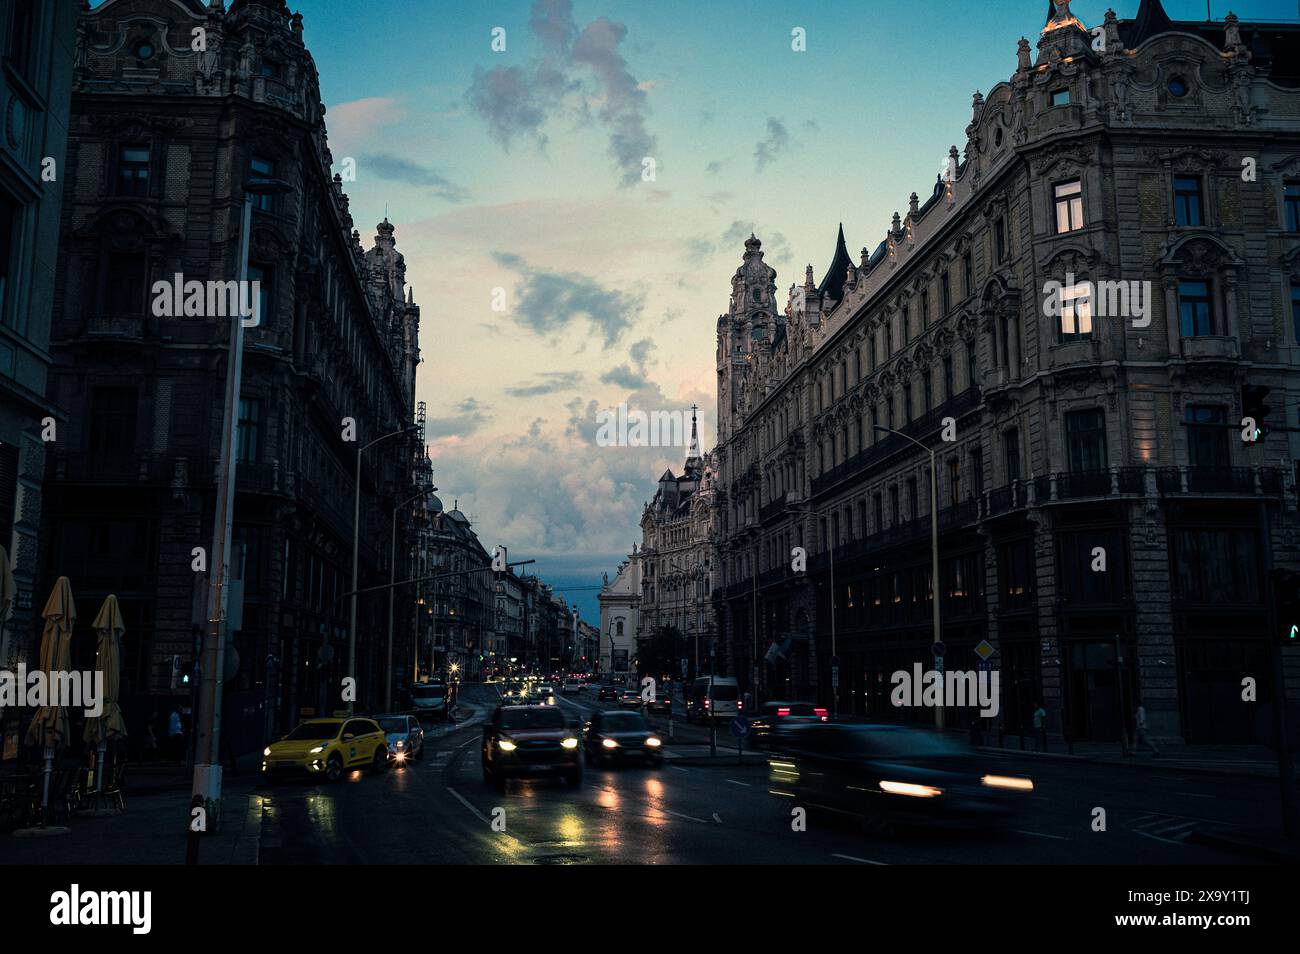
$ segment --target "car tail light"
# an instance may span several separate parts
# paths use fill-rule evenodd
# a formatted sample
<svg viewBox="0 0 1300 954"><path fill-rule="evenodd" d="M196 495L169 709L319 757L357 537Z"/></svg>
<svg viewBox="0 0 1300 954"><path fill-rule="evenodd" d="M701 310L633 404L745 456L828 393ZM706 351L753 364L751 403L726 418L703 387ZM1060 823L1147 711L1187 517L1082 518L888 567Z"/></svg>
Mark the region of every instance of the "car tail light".
<svg viewBox="0 0 1300 954"><path fill-rule="evenodd" d="M704 700L704 708L711 708L711 701L707 696Z"/></svg>
<svg viewBox="0 0 1300 954"><path fill-rule="evenodd" d="M779 707L777 711L777 716L787 716L791 713L789 707Z"/></svg>
<svg viewBox="0 0 1300 954"><path fill-rule="evenodd" d="M819 716L821 721L827 721L828 715L826 708L815 708L814 710L816 715Z"/></svg>
<svg viewBox="0 0 1300 954"><path fill-rule="evenodd" d="M738 711L742 709L743 709L743 701L739 700L737 700L737 707Z"/></svg>

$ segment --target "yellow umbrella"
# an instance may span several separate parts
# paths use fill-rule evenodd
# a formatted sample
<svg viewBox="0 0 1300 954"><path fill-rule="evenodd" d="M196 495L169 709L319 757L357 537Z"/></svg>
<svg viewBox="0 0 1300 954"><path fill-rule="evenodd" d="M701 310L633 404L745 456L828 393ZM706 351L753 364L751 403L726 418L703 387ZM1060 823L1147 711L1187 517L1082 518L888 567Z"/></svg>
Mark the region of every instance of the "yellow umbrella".
<svg viewBox="0 0 1300 954"><path fill-rule="evenodd" d="M45 622L40 651L40 666L49 675L48 692L52 694L57 684L57 673L69 671L71 664L71 637L77 614L68 577L59 577L42 613ZM67 714L63 706L46 704L38 709L27 734L27 744L43 744L48 747L66 744L69 734ZM47 703L54 700L47 698Z"/></svg>
<svg viewBox="0 0 1300 954"><path fill-rule="evenodd" d="M84 735L85 741L93 745L127 734L119 704L121 647L120 641L125 629L116 595L110 593L103 603L92 626L98 637L96 661L96 671L103 674L103 708L100 717L87 718Z"/></svg>

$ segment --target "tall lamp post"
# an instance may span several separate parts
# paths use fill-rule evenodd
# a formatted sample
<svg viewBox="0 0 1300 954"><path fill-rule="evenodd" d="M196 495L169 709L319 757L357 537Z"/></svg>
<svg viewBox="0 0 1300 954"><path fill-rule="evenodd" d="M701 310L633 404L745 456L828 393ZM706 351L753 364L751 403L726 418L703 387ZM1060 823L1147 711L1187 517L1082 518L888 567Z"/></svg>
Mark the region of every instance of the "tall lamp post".
<svg viewBox="0 0 1300 954"><path fill-rule="evenodd" d="M934 450L902 432L877 424L874 429L900 436L928 453L930 460L930 502L932 561L932 647L941 644L940 623L940 601L939 552L937 514L938 504L936 459ZM937 729L942 730L944 726L944 707L940 705L935 708L935 723Z"/></svg>
<svg viewBox="0 0 1300 954"><path fill-rule="evenodd" d="M406 506L436 491L436 487L429 486L408 498L392 510L391 518L389 599L387 633L387 647L385 677L385 711L391 711L391 700L393 657L393 645L395 582L396 516Z"/></svg>
<svg viewBox="0 0 1300 954"><path fill-rule="evenodd" d="M359 551L361 479L361 465L364 451L381 442L394 437L419 432L419 425L412 424L398 430L381 436L358 448L355 469L354 510L354 527L352 555L351 589L347 676L355 680L355 656ZM347 711L349 718L354 714L355 700L355 683L352 695L348 702Z"/></svg>
<svg viewBox="0 0 1300 954"><path fill-rule="evenodd" d="M838 667L836 635L836 613L833 552L837 541L834 536L828 533L828 550L830 581L830 595L831 651L833 670ZM839 688L838 684L838 673L833 671L833 680L831 705L832 709L832 717L837 716ZM789 512L806 514L820 518L821 514L812 509L798 508L788 508Z"/></svg>
<svg viewBox="0 0 1300 954"><path fill-rule="evenodd" d="M220 740L221 696L227 638L228 579L236 486L237 427L242 377L244 322L238 313L231 322L224 401L222 437L212 545L207 610L209 628L204 639L200 665L201 679L195 723L196 741L192 796L201 797L209 820L208 832L219 829L221 790ZM291 193L294 187L280 179L252 178L245 181L237 259L240 293L247 285L252 210L257 197Z"/></svg>

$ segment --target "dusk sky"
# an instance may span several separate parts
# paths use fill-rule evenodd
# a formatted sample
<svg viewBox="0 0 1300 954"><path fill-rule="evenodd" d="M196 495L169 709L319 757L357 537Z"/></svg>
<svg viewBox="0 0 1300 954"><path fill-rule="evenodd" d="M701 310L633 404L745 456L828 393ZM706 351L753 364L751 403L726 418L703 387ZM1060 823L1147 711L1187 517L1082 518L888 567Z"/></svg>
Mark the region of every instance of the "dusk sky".
<svg viewBox="0 0 1300 954"><path fill-rule="evenodd" d="M820 281L842 221L851 255L882 240L892 213L906 211L909 192L927 197L951 143L963 148L973 95L1011 77L1020 35L1035 43L1049 5L1043 0L985 3L905 4L833 2L648 3L547 0L502 3L402 1L357 5L328 0L299 0L306 41L318 65L333 157L356 159L357 179L346 186L366 246L387 209L422 312L419 399L428 402L430 448L441 498L469 514L484 545L506 544L513 559L535 558L542 578L563 585L598 584L640 538L640 511L665 467L680 471L686 448L603 448L595 444L596 412L623 403L641 410L686 410L699 403L702 445L711 448L715 430L715 325L751 229L759 236L782 295L811 262ZM1296 19L1295 3L1248 0L1231 4L1243 21ZM1085 2L1071 9L1088 26L1100 24L1108 3ZM1166 2L1173 19L1205 17L1204 2ZM595 592L572 593L587 620L598 618ZM793 28L806 30L806 53L791 50ZM505 52L491 49L496 27L505 29ZM642 179L643 158L654 158L655 181ZM1134 0L1115 6L1122 19L1137 12ZM497 288L505 289L505 311L492 310ZM1216 1L1211 12L1220 19L1230 7Z"/></svg>

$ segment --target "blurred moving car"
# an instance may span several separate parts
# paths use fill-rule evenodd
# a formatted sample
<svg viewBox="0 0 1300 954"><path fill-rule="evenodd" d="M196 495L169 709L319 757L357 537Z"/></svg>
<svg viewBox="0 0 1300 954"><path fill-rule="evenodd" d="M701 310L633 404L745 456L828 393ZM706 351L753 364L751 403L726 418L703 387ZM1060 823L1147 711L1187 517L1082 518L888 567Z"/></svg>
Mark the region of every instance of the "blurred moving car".
<svg viewBox="0 0 1300 954"><path fill-rule="evenodd" d="M546 683L541 683L536 686L531 695L539 700L554 696L554 690L553 685Z"/></svg>
<svg viewBox="0 0 1300 954"><path fill-rule="evenodd" d="M743 703L740 698L738 682L734 677L706 676L693 680L686 701L688 722L705 721L712 719L731 719L743 711Z"/></svg>
<svg viewBox="0 0 1300 954"><path fill-rule="evenodd" d="M412 710L418 715L429 715L436 718L448 719L450 709L449 696L446 684L439 682L428 682L412 685L409 691Z"/></svg>
<svg viewBox="0 0 1300 954"><path fill-rule="evenodd" d="M582 691L584 687L582 683L574 680L567 680L562 684L561 691L562 695L575 695Z"/></svg>
<svg viewBox="0 0 1300 954"><path fill-rule="evenodd" d="M828 721L828 711L811 703L800 702L770 701L760 705L756 713L750 720L750 731L748 737L752 746L759 748L774 744L774 740L787 728L793 725Z"/></svg>
<svg viewBox="0 0 1300 954"><path fill-rule="evenodd" d="M409 715L382 714L375 717L386 737L390 757L395 765L400 766L411 760L421 760L424 755L424 731L417 718Z"/></svg>
<svg viewBox="0 0 1300 954"><path fill-rule="evenodd" d="M580 785L582 773L578 734L567 722L560 709L544 706L501 706L496 709L491 720L483 729L481 752L482 775L485 782L502 789L507 778L517 777L559 776L571 785Z"/></svg>
<svg viewBox="0 0 1300 954"><path fill-rule="evenodd" d="M798 803L859 817L869 831L888 832L902 826L962 827L1005 823L1027 806L1023 798L1034 788L1031 778L999 774L993 761L965 745L926 730L894 725L819 722L792 726L784 734L784 751L769 758L772 792L795 797Z"/></svg>
<svg viewBox="0 0 1300 954"><path fill-rule="evenodd" d="M642 704L640 693L637 690L620 690L617 700L619 708L640 709Z"/></svg>
<svg viewBox="0 0 1300 954"><path fill-rule="evenodd" d="M371 719L314 719L305 721L280 740L266 747L263 752L262 773L264 777L300 773L322 777L331 782L339 780L349 768L369 766L375 773L386 771L390 762L387 740L379 725Z"/></svg>
<svg viewBox="0 0 1300 954"><path fill-rule="evenodd" d="M502 694L503 701L508 704L521 702L525 697L524 683L513 681L507 683Z"/></svg>
<svg viewBox="0 0 1300 954"><path fill-rule="evenodd" d="M641 713L613 710L596 712L584 728L584 752L587 765L636 759L658 767L663 762L662 741Z"/></svg>
<svg viewBox="0 0 1300 954"><path fill-rule="evenodd" d="M617 701L622 690L612 685L601 685L597 694L597 701Z"/></svg>
<svg viewBox="0 0 1300 954"><path fill-rule="evenodd" d="M662 691L658 691L650 702L647 703L646 707L649 711L664 712L671 712L673 703L671 696Z"/></svg>

